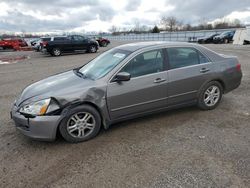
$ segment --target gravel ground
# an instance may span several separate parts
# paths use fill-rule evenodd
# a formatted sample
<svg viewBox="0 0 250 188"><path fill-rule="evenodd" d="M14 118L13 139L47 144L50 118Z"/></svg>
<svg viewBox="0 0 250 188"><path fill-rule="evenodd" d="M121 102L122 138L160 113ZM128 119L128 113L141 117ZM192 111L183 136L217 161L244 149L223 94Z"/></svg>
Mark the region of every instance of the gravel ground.
<svg viewBox="0 0 250 188"><path fill-rule="evenodd" d="M113 41L109 48L101 48L97 54L86 54L64 55L60 57L52 57L34 52L0 52L0 57L16 55L28 55L30 58L14 64L0 64L0 178L0 187L33 187L155 187L249 187L250 183L250 64L250 46L216 45L206 45L212 49L223 54L237 55L242 65L243 75L242 85L232 92L225 95L217 109L210 111L201 111L195 107L190 107L166 112L113 125L109 130L103 131L94 139L87 142L76 144L69 144L59 138L53 143L33 141L17 132L12 121L9 116L9 112L12 102L25 86L53 74L68 70L83 64L102 52L123 42Z"/></svg>

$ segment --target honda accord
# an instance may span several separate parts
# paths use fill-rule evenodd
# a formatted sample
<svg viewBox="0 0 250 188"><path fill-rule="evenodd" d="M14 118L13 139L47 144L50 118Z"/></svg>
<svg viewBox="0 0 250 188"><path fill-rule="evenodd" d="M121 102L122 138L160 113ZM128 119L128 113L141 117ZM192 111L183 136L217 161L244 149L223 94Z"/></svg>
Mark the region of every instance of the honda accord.
<svg viewBox="0 0 250 188"><path fill-rule="evenodd" d="M46 140L54 140L58 132L67 142L79 142L88 140L96 136L102 127L106 129L114 123L165 110L190 105L196 105L203 110L211 110L217 107L220 102L222 95L236 88L240 85L242 76L241 67L237 57L219 54L204 47L196 44L184 43L156 42L141 42L139 43L126 44L114 48L103 53L94 59L82 66L69 71L52 76L32 84L25 88L14 103L11 112L11 116L15 123L17 129L27 136L35 139Z"/></svg>

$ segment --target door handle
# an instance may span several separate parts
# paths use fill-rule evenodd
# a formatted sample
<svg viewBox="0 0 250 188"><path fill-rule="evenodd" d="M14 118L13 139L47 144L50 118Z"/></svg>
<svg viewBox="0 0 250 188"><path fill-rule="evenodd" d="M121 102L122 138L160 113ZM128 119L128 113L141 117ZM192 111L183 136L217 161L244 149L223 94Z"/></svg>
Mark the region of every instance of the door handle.
<svg viewBox="0 0 250 188"><path fill-rule="evenodd" d="M202 73L205 73L211 70L207 68L203 68L199 71Z"/></svg>
<svg viewBox="0 0 250 188"><path fill-rule="evenodd" d="M166 81L165 79L160 78L156 78L154 81L154 83L160 83Z"/></svg>

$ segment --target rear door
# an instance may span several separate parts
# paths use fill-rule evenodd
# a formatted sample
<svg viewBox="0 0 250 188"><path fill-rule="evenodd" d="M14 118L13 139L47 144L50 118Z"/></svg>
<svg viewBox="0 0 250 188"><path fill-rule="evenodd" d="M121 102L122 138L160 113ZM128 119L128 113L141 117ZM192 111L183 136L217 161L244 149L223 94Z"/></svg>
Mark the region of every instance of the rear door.
<svg viewBox="0 0 250 188"><path fill-rule="evenodd" d="M197 95L199 90L204 83L209 80L213 72L213 63L204 55L196 49L191 47L173 47L171 48L167 48L168 66L169 64L168 79L169 83L168 88L168 105L174 105L191 101L197 99Z"/></svg>
<svg viewBox="0 0 250 188"><path fill-rule="evenodd" d="M69 39L66 37L54 37L53 40L58 47L63 51L70 51L71 47L71 43Z"/></svg>
<svg viewBox="0 0 250 188"><path fill-rule="evenodd" d="M119 83L115 82L108 83L107 94L107 99L110 115L113 120L128 116L131 116L160 108L166 107L167 103L167 74L165 61L165 57L162 49L159 49L141 53L129 61L119 72L127 72L131 74L131 80Z"/></svg>

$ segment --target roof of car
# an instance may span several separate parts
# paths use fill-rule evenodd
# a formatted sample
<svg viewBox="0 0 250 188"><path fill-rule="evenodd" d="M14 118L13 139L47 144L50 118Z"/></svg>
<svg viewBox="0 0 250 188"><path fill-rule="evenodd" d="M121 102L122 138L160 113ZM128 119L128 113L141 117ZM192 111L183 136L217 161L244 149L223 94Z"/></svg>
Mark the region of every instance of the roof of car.
<svg viewBox="0 0 250 188"><path fill-rule="evenodd" d="M126 44L116 47L123 50L132 51L132 52L136 51L140 49L151 47L158 47L165 46L163 47L178 46L198 46L195 44L193 44L185 42L174 42L158 41L152 41L148 42L139 42Z"/></svg>
<svg viewBox="0 0 250 188"><path fill-rule="evenodd" d="M219 61L223 59L223 57L219 54L209 49L204 46L198 44L185 42L175 42L157 41L153 41L149 42L142 42L130 43L116 47L118 49L134 52L141 49L149 49L156 47L162 48L173 47L192 47L197 49L201 52L209 57L211 61Z"/></svg>
<svg viewBox="0 0 250 188"><path fill-rule="evenodd" d="M63 37L68 37L66 36L49 36L45 37L41 37L41 39L46 38L51 38L54 37L52 38Z"/></svg>

